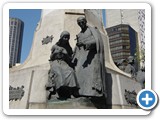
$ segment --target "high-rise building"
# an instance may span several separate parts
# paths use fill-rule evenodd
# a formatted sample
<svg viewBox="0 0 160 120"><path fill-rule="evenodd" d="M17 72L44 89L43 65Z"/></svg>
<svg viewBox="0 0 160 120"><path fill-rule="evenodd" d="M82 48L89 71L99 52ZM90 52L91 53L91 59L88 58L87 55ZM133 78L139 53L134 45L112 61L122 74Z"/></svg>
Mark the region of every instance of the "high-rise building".
<svg viewBox="0 0 160 120"><path fill-rule="evenodd" d="M15 18L9 18L9 66L11 67L15 65L16 63L20 63L21 51L22 43L23 31L24 25L23 21L19 20L21 19Z"/></svg>
<svg viewBox="0 0 160 120"><path fill-rule="evenodd" d="M114 62L117 62L123 60L121 59L126 59L130 56L134 56L136 52L137 33L133 28L126 24L121 24L111 27L107 28L106 30L108 34L109 38L110 48L112 57Z"/></svg>
<svg viewBox="0 0 160 120"><path fill-rule="evenodd" d="M145 59L143 58L142 58L145 50L145 10L143 9L106 9L106 26L107 28L121 24L127 24L131 26L138 34L139 53L139 55L141 58L141 59Z"/></svg>

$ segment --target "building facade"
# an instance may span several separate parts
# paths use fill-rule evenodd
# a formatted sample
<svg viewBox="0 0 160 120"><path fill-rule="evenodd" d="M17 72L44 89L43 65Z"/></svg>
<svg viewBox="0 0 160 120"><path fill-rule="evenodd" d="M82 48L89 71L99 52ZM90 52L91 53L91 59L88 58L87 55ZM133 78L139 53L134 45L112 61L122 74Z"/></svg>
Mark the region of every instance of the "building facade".
<svg viewBox="0 0 160 120"><path fill-rule="evenodd" d="M118 24L120 25L115 25L117 26L110 27L106 29L107 33L108 33L110 46L111 52L112 57L114 62L116 62L116 63L122 60L122 59L126 59L130 56L134 56L136 52L136 45L137 37L137 33L133 28L126 24Z"/></svg>
<svg viewBox="0 0 160 120"><path fill-rule="evenodd" d="M16 63L20 63L21 53L22 43L23 31L24 25L23 21L19 20L21 19L15 18L9 18L9 66L11 67L15 65Z"/></svg>
<svg viewBox="0 0 160 120"><path fill-rule="evenodd" d="M141 60L144 60L144 57L143 57L145 53L145 10L143 9L107 9L106 12L106 24L107 28L121 24L127 24L129 25L137 32L138 36L137 35L138 39L139 51L139 56Z"/></svg>

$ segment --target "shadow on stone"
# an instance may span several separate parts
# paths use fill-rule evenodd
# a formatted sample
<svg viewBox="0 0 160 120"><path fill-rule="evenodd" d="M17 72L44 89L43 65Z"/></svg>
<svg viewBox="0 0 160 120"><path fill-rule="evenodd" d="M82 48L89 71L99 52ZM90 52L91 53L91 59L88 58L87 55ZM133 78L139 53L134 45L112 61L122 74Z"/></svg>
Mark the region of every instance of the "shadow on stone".
<svg viewBox="0 0 160 120"><path fill-rule="evenodd" d="M93 97L90 99L91 101L97 109L112 109L112 78L110 73L106 73L106 82L105 80L106 85L107 97L106 99L105 96L101 97Z"/></svg>
<svg viewBox="0 0 160 120"><path fill-rule="evenodd" d="M112 77L110 73L106 73L106 86L107 96L106 100L107 102L107 107L105 108L109 109L112 109L112 86L113 82L112 81Z"/></svg>
<svg viewBox="0 0 160 120"><path fill-rule="evenodd" d="M94 106L98 109L106 109L107 108L106 104L107 106L106 102L106 98L103 96L101 97L93 97L90 99Z"/></svg>

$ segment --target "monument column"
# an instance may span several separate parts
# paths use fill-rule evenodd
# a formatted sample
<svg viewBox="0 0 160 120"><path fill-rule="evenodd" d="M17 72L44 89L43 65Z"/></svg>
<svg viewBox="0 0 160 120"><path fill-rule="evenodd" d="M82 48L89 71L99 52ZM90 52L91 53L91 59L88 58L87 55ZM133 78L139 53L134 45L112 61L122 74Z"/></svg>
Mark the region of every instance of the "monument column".
<svg viewBox="0 0 160 120"><path fill-rule="evenodd" d="M28 57L27 58L23 64L12 69L12 71L20 69L28 68L36 66L48 64L48 60L50 55L50 50L51 48L59 39L61 32L65 30L69 32L70 32L70 43L73 49L74 47L76 42L74 39L76 38L76 34L80 31L80 29L77 25L76 19L80 16L84 16L84 9L77 9L79 10L73 9L69 9L65 10L65 9L60 10L54 9L56 10L44 9L46 10L42 10L40 21L38 22L37 27L34 33L33 41L31 50ZM46 42L42 43L42 40L46 40L47 39L49 40ZM48 39L51 38L52 36L52 40L50 40Z"/></svg>

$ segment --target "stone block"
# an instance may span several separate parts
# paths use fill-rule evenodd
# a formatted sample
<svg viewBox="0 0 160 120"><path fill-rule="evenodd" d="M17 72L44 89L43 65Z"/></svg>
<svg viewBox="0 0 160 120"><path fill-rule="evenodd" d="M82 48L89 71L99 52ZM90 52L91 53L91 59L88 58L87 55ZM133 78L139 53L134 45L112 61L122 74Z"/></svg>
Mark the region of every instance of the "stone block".
<svg viewBox="0 0 160 120"><path fill-rule="evenodd" d="M30 92L30 83L31 79L32 71L26 69L26 70L17 71L10 73L9 78L10 78L9 85L10 85L14 88L21 87L23 84L24 88L23 90L25 91L24 94L24 95L21 100L16 100L18 101L12 100L10 100L9 104L9 108L12 109L26 109L28 104L28 100Z"/></svg>
<svg viewBox="0 0 160 120"><path fill-rule="evenodd" d="M87 98L81 97L81 98L67 99L69 100L60 101L60 100L49 102L47 104L47 109L96 109L96 108L92 102Z"/></svg>
<svg viewBox="0 0 160 120"><path fill-rule="evenodd" d="M45 89L45 86L48 81L48 70L42 70L38 69L40 70L35 70L33 76L32 80L33 82L32 81L31 92L29 102L32 103L45 103L46 101L46 95L47 97L46 93L47 93Z"/></svg>
<svg viewBox="0 0 160 120"><path fill-rule="evenodd" d="M29 103L29 109L46 109L46 103Z"/></svg>

